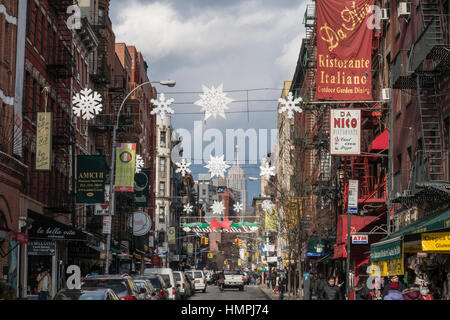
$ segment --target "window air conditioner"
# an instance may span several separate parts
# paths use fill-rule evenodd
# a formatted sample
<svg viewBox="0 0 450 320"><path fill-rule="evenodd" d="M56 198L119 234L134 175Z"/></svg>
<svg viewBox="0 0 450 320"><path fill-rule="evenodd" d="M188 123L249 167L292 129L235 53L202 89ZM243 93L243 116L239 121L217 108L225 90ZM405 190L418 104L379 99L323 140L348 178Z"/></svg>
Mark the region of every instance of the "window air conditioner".
<svg viewBox="0 0 450 320"><path fill-rule="evenodd" d="M389 8L382 8L382 15L381 20L389 20Z"/></svg>
<svg viewBox="0 0 450 320"><path fill-rule="evenodd" d="M381 100L383 100L387 101L391 99L390 94L390 88L383 88L381 92Z"/></svg>
<svg viewBox="0 0 450 320"><path fill-rule="evenodd" d="M398 15L399 17L403 15L410 15L411 13L411 3L405 2L400 2L398 8Z"/></svg>

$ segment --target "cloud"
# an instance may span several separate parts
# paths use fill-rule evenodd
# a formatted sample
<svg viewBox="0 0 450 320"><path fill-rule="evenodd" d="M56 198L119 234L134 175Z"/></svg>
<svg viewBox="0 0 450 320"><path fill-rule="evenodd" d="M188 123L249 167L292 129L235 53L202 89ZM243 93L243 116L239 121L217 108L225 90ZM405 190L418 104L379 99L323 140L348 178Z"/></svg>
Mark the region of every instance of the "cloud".
<svg viewBox="0 0 450 320"><path fill-rule="evenodd" d="M225 7L215 7L197 8L196 13L186 17L181 13L175 4L168 2L156 2L148 3L132 1L116 13L116 19L114 28L118 42L123 41L134 45L145 54L146 58L153 61L169 56L181 57L198 62L204 57L210 57L225 50L231 50L270 42L297 33L301 13L300 8L284 7L272 8L260 5L260 1L244 1Z"/></svg>

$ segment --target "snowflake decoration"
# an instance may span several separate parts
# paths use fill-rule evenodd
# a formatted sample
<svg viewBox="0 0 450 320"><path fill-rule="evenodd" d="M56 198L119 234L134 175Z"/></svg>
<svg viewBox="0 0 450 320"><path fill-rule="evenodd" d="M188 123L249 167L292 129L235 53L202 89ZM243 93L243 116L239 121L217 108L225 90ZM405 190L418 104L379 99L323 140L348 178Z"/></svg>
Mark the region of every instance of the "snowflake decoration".
<svg viewBox="0 0 450 320"><path fill-rule="evenodd" d="M234 204L234 210L236 213L240 213L243 209L243 204L239 203L241 202L236 202L238 203Z"/></svg>
<svg viewBox="0 0 450 320"><path fill-rule="evenodd" d="M213 214L218 215L222 215L224 210L225 210L225 206L224 206L223 202L214 201L214 203L211 208L212 208Z"/></svg>
<svg viewBox="0 0 450 320"><path fill-rule="evenodd" d="M297 112L301 113L303 110L297 105L303 101L301 97L297 98L298 99L293 100L293 96L292 92L289 92L287 99L279 98L279 103L283 105L279 110L279 113L283 113L287 111L288 117L289 119L293 119L294 111Z"/></svg>
<svg viewBox="0 0 450 320"><path fill-rule="evenodd" d="M266 200L262 202L261 206L263 210L263 211L267 212L271 212L274 208L274 206L272 202L273 201L267 200Z"/></svg>
<svg viewBox="0 0 450 320"><path fill-rule="evenodd" d="M191 173L191 171L189 168L189 167L191 164L191 162L186 162L186 159L182 159L181 162L176 162L176 166L179 167L176 169L176 173L180 173L180 171L183 176L187 175L185 174L187 173Z"/></svg>
<svg viewBox="0 0 450 320"><path fill-rule="evenodd" d="M258 228L257 226L252 226L251 228L250 226L250 231L255 232L259 229Z"/></svg>
<svg viewBox="0 0 450 320"><path fill-rule="evenodd" d="M156 107L151 112L152 115L159 114L162 120L165 118L165 114L174 114L174 111L170 106L174 101L173 97L167 100L166 101L164 93L160 93L160 99L158 100L152 99L151 101Z"/></svg>
<svg viewBox="0 0 450 320"><path fill-rule="evenodd" d="M212 178L215 176L220 176L224 178L225 176L225 172L230 166L225 163L224 159L224 155L217 157L210 156L210 161L208 161L208 165L205 166L205 168L208 168Z"/></svg>
<svg viewBox="0 0 450 320"><path fill-rule="evenodd" d="M265 177L267 180L270 179L270 176L275 176L275 168L274 166L270 167L266 161L264 161L262 166L260 166L261 172L260 171L260 176L265 176Z"/></svg>
<svg viewBox="0 0 450 320"><path fill-rule="evenodd" d="M188 214L192 213L193 211L193 206L188 203L185 206L184 204L184 209L182 210Z"/></svg>
<svg viewBox="0 0 450 320"><path fill-rule="evenodd" d="M102 109L102 105L100 103L102 100L101 95L91 89L86 89L81 90L79 94L78 92L72 99L73 107L73 111L76 116L79 117L81 116L84 120L92 120L96 115L100 113Z"/></svg>
<svg viewBox="0 0 450 320"><path fill-rule="evenodd" d="M210 89L203 85L202 86L204 93L199 95L201 99L193 103L201 107L202 107L202 111L205 111L205 122L210 116L214 116L216 119L218 115L226 119L225 110L230 108L226 105L234 101L233 99L226 97L226 93L223 92L223 83L216 89L213 85L211 89Z"/></svg>
<svg viewBox="0 0 450 320"><path fill-rule="evenodd" d="M188 227L184 227L183 230L183 231L188 232L192 231L190 230L192 229Z"/></svg>
<svg viewBox="0 0 450 320"><path fill-rule="evenodd" d="M142 157L142 156L137 154L136 156L136 160L135 165L136 163L135 169L135 173L140 173L142 168L144 167L144 161Z"/></svg>

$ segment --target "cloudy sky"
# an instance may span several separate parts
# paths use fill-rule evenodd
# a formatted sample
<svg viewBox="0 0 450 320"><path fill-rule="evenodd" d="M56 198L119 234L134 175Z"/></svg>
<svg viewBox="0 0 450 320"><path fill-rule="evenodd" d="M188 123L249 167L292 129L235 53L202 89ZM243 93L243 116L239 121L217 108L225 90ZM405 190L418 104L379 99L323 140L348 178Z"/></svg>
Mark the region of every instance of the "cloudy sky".
<svg viewBox="0 0 450 320"><path fill-rule="evenodd" d="M172 126L177 129L181 128L192 133L192 139L203 139L193 135L194 121L202 121L204 117L199 106L191 104L197 101L204 85L208 87L223 85L224 91L228 91L227 96L237 101L230 104L226 120L220 117L202 122L204 129L218 129L225 135L226 129L264 129L268 130L267 145L270 153L270 129L276 129L276 109L284 81L292 79L299 53L301 41L305 31L302 23L306 5L311 0L166 0L162 1L150 0L136 0L124 1L112 0L111 5L111 17L117 42L125 42L129 45L135 45L138 50L142 52L149 66L149 78L153 81L172 79L177 82L176 88L157 87L158 90L175 99L174 108L176 113L172 117ZM248 176L259 176L259 164L243 164ZM249 182L249 203L254 195L259 195L259 182ZM197 174L209 171L200 165L194 165L192 169L196 180ZM240 162L250 158L248 142L245 154L240 155ZM211 142L205 141L203 149ZM234 155L226 154L227 160ZM190 158L194 160L194 149ZM222 152L226 150L225 141ZM265 89L248 91L250 89Z"/></svg>

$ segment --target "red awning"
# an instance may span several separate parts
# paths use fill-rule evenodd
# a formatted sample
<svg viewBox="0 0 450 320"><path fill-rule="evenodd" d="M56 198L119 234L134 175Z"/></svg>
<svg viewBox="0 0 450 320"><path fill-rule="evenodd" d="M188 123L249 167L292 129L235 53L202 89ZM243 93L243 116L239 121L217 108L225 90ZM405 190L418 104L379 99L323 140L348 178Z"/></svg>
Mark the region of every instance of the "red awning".
<svg viewBox="0 0 450 320"><path fill-rule="evenodd" d="M346 246L345 244L341 244L337 245L335 243L334 248L334 252L333 259L337 259L346 258L347 256Z"/></svg>
<svg viewBox="0 0 450 320"><path fill-rule="evenodd" d="M375 151L379 151L387 149L389 149L389 130L387 129L382 133L379 136L373 140L369 146L369 152Z"/></svg>

